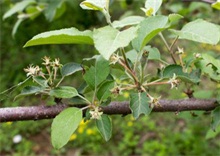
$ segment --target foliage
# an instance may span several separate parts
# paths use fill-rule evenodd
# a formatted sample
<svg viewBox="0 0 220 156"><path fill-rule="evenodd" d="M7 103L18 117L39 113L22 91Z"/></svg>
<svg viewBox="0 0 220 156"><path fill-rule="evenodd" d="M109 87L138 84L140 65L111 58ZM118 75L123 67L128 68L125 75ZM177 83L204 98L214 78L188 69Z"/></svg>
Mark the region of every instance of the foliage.
<svg viewBox="0 0 220 156"><path fill-rule="evenodd" d="M175 30L176 23L183 17L178 14L160 15L156 15L163 1L156 3L152 0L147 0L145 4L145 8L142 9L148 17L131 16L124 19L112 22L109 11L109 0L104 0L100 1L94 0L85 0L80 5L82 8L101 12L109 25L92 30L81 31L76 28L70 28L41 33L35 36L25 44L25 47L46 44L86 44L93 45L100 55L97 55L89 59L85 59L82 65L73 62L62 66L58 59L52 60L47 57L44 58L43 69L38 66L30 66L25 69L27 76L33 80L37 86L28 86L24 88L21 94L16 97L36 94L40 94L46 96L52 96L56 98L65 98L69 99L77 96L83 100L89 105L79 110L74 108L61 112L54 120L52 126L52 142L55 148L60 148L66 144L72 134L76 129L82 118L82 110L89 108L89 119L94 119L101 134L106 141L110 139L112 131L111 121L110 117L102 113L100 106L109 102L127 90L130 94L130 107L135 120L142 114L148 115L154 106L159 104L160 97L153 97L149 91L149 86L169 84L173 88L177 88L182 81L189 86L198 84L201 80L201 76L205 75L217 83L220 83L219 75L220 71L219 67L220 63L219 59L206 54L195 53L189 57L184 58L183 55L187 55L184 49L178 47L177 53L173 49L178 39L182 39L215 45L220 41L220 31L219 26L215 24L202 19L192 21L184 25L181 30ZM14 35L18 26L25 18L34 18L45 9L45 17L50 21L60 16L65 8L65 1L55 2L48 7L41 3L23 1L18 3L4 15L5 19L17 12L21 12L26 8L26 13L20 15L13 32ZM82 71L86 85L80 91L71 86L62 86L61 83L66 77L73 74L78 71ZM165 45L172 61L162 59L163 53L150 43L155 36L159 36ZM152 74L146 70L149 65L149 59L161 64L161 68L158 68L156 74ZM172 33L173 42L169 45L163 34L168 32ZM215 110L213 116L213 128L216 128L219 123L219 119L215 114L220 112ZM61 133L61 129L64 135L57 138L57 133ZM86 64L89 62L95 63L90 67ZM70 123L75 126L69 127L66 123ZM210 33L203 33L209 28ZM76 112L81 112L75 117ZM215 9L217 4L212 5ZM128 83L121 83L126 80ZM58 75L61 71L61 77ZM103 90L107 91L102 94Z"/></svg>

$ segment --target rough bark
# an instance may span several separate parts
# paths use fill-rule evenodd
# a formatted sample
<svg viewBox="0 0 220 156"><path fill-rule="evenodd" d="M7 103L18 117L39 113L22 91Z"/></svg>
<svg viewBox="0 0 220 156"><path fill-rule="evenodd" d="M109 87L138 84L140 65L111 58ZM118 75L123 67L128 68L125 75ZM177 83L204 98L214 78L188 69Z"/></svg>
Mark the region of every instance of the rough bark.
<svg viewBox="0 0 220 156"><path fill-rule="evenodd" d="M56 104L58 105L46 106L41 106L43 105L38 106L18 107L4 108L0 108L0 122L14 121L31 120L49 119L53 118L63 110L68 107L76 107L81 108L87 105L84 104L80 105ZM214 109L219 105L215 99L203 100L205 99L196 99L190 98L192 99L174 100L160 100L160 108L159 106L155 106L153 110L155 112L172 112L191 111L210 111ZM127 101L123 102L111 102L108 106L102 107L104 113L109 115L118 114L125 115L131 113L131 111L129 107L129 103Z"/></svg>

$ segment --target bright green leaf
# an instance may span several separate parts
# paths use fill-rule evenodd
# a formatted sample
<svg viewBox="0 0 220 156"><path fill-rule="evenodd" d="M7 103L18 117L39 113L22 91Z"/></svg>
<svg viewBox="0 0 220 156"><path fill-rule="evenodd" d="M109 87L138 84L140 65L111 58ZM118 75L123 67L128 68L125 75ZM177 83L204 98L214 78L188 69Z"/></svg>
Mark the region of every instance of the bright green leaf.
<svg viewBox="0 0 220 156"><path fill-rule="evenodd" d="M93 35L95 47L104 58L108 60L113 53L119 48L125 47L128 46L132 39L133 40L136 36L137 27L132 27L123 31L120 31L112 27L108 26L102 28L94 30L94 35Z"/></svg>
<svg viewBox="0 0 220 156"><path fill-rule="evenodd" d="M82 110L78 108L74 108L68 108L64 110L54 118L51 128L51 136L52 144L54 148L58 149L64 146L69 140L71 136L77 128L80 123L82 119Z"/></svg>
<svg viewBox="0 0 220 156"><path fill-rule="evenodd" d="M37 2L34 0L24 0L22 1L17 3L9 10L3 15L3 19L5 19L9 17L18 12L20 12L24 10L27 6L31 4L35 4Z"/></svg>
<svg viewBox="0 0 220 156"><path fill-rule="evenodd" d="M106 82L102 84L97 92L97 98L101 101L105 100L106 99L111 95L111 91L110 91L114 86L114 81L106 81Z"/></svg>
<svg viewBox="0 0 220 156"><path fill-rule="evenodd" d="M151 7L152 9L152 13L151 13L154 17L156 13L159 9L162 3L162 0L146 0L145 5L145 7L148 11Z"/></svg>
<svg viewBox="0 0 220 156"><path fill-rule="evenodd" d="M211 6L216 9L220 10L220 1L218 0L218 1L212 4Z"/></svg>
<svg viewBox="0 0 220 156"><path fill-rule="evenodd" d="M166 26L168 21L168 17L164 16L153 16L148 18L147 18L143 21L140 23L140 27L138 31L138 37L133 40L132 43L133 46L135 50L137 50L139 53L143 47L155 36L160 32L166 29L167 28Z"/></svg>
<svg viewBox="0 0 220 156"><path fill-rule="evenodd" d="M61 70L61 75L64 76L68 76L74 74L74 73L83 69L81 65L73 62L72 63L68 63L63 66Z"/></svg>
<svg viewBox="0 0 220 156"><path fill-rule="evenodd" d="M139 16L130 16L128 17L121 19L123 20L118 21L114 21L112 24L113 27L116 28L122 28L126 26L135 25L137 25L138 24L146 18Z"/></svg>
<svg viewBox="0 0 220 156"><path fill-rule="evenodd" d="M112 124L111 119L108 115L104 114L100 117L102 118L98 120L96 120L96 125L103 138L106 140L104 141L108 141L111 137L112 133Z"/></svg>
<svg viewBox="0 0 220 156"><path fill-rule="evenodd" d="M145 92L141 92L143 93L132 93L130 96L130 108L135 119L136 119L142 114L149 115L151 113L152 109L151 107L150 109L149 103L150 99L147 96Z"/></svg>
<svg viewBox="0 0 220 156"><path fill-rule="evenodd" d="M94 10L98 10L102 11L104 8L108 9L108 6L109 0L86 0L82 2L81 1L80 5L82 8L83 9Z"/></svg>
<svg viewBox="0 0 220 156"><path fill-rule="evenodd" d="M214 132L219 125L220 127L220 106L219 106L214 109L216 110L213 110L212 115L212 121L211 126Z"/></svg>
<svg viewBox="0 0 220 156"><path fill-rule="evenodd" d="M53 44L93 44L92 33L92 32L88 30L82 32L75 28L68 28L66 29L56 30L42 33L35 36L24 45L24 47L34 46L36 45Z"/></svg>
<svg viewBox="0 0 220 156"><path fill-rule="evenodd" d="M51 90L49 93L50 96L53 96L57 98L71 98L78 95L78 93L76 89L72 87L68 86L60 86L62 87L58 87L56 88Z"/></svg>
<svg viewBox="0 0 220 156"><path fill-rule="evenodd" d="M94 89L102 82L106 79L110 71L109 64L110 63L101 56L100 56L96 59L95 68L94 66L90 67L90 69L85 73L84 78L88 85L93 89Z"/></svg>
<svg viewBox="0 0 220 156"><path fill-rule="evenodd" d="M205 21L201 19L199 19L185 25L180 31L176 30L172 30L170 31L179 36L179 39L185 39L194 41L198 42L211 44L215 45L219 42L220 38L220 32L218 28L215 24ZM208 34L207 32L208 29Z"/></svg>

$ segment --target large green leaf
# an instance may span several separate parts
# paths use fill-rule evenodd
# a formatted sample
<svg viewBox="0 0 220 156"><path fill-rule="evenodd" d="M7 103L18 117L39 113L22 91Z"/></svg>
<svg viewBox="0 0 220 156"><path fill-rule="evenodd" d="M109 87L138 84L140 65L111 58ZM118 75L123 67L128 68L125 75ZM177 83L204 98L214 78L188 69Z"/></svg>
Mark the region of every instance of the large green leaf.
<svg viewBox="0 0 220 156"><path fill-rule="evenodd" d="M136 51L137 49L138 53L150 40L160 32L166 29L167 28L166 26L168 22L168 17L164 16L153 16L148 18L147 18L143 21L140 23L140 27L138 31L138 37L133 40L132 43L133 46Z"/></svg>
<svg viewBox="0 0 220 156"><path fill-rule="evenodd" d="M151 107L150 109L149 103L150 99L147 96L145 92L141 92L143 93L132 93L130 96L130 108L135 119L136 119L142 114L149 115L151 113L152 109Z"/></svg>
<svg viewBox="0 0 220 156"><path fill-rule="evenodd" d="M17 3L9 10L3 15L3 19L5 19L9 17L18 12L20 12L24 10L27 6L31 4L35 4L37 2L34 0L24 0L22 1Z"/></svg>
<svg viewBox="0 0 220 156"><path fill-rule="evenodd" d="M114 28L122 28L126 26L133 25L137 25L138 24L146 18L139 16L130 16L128 17L121 19L123 20L115 21L113 22L112 25Z"/></svg>
<svg viewBox="0 0 220 156"><path fill-rule="evenodd" d="M78 108L74 108L74 107L72 108L68 108L64 110L54 118L51 128L51 136L52 144L54 148L58 149L64 146L69 140L74 131L76 130L82 119L82 110Z"/></svg>
<svg viewBox="0 0 220 156"><path fill-rule="evenodd" d="M169 65L168 67L167 65L163 71L163 78L172 78L174 75L175 74L177 78L179 78L184 81L187 82L196 83L200 82L200 77L201 73L200 70L194 70L190 73L187 73L183 72L183 70L182 66L178 65Z"/></svg>
<svg viewBox="0 0 220 156"><path fill-rule="evenodd" d="M24 45L24 47L26 47L38 45L51 44L93 44L92 33L92 32L88 30L82 32L75 28L65 28L67 29L56 30L42 33L35 36Z"/></svg>
<svg viewBox="0 0 220 156"><path fill-rule="evenodd" d="M68 63L63 66L61 70L61 75L64 76L68 76L75 73L75 72L79 71L83 69L81 65L77 63L71 62L72 63Z"/></svg>
<svg viewBox="0 0 220 156"><path fill-rule="evenodd" d="M220 39L220 32L217 26L214 24L201 19L199 19L185 25L180 31L176 30L172 30L170 31L179 36L179 39L185 39L194 41L204 43L212 44L214 45L218 43Z"/></svg>
<svg viewBox="0 0 220 156"><path fill-rule="evenodd" d="M106 79L110 71L109 64L110 63L101 56L100 56L96 59L95 68L94 66L90 67L90 69L85 73L84 78L87 84L93 89L94 89L102 82Z"/></svg>
<svg viewBox="0 0 220 156"><path fill-rule="evenodd" d="M113 53L119 48L126 47L136 36L137 27L132 27L123 31L120 31L110 26L107 26L102 28L94 30L93 36L94 40L95 47L104 58L108 60Z"/></svg>
<svg viewBox="0 0 220 156"><path fill-rule="evenodd" d="M215 130L219 125L220 127L220 106L216 107L214 111L212 113L212 121L211 126L214 131L215 131Z"/></svg>
<svg viewBox="0 0 220 156"><path fill-rule="evenodd" d="M107 82L103 83L97 92L97 98L101 101L102 101L106 99L111 95L111 91L110 91L114 86L114 81L105 81Z"/></svg>
<svg viewBox="0 0 220 156"><path fill-rule="evenodd" d="M57 98L71 98L78 95L78 93L76 89L72 87L68 86L60 86L62 87L58 87L56 88L51 90L49 93L50 96L53 96Z"/></svg>
<svg viewBox="0 0 220 156"><path fill-rule="evenodd" d="M102 118L98 120L96 120L96 125L103 138L106 140L104 141L108 141L111 137L112 133L112 124L111 119L108 115L104 114L100 117Z"/></svg>

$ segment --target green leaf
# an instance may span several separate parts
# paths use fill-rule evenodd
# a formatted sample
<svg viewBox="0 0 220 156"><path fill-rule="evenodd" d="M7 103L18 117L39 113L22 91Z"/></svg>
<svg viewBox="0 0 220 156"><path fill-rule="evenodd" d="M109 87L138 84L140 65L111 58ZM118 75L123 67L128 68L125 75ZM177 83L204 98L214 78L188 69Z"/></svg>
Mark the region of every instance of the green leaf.
<svg viewBox="0 0 220 156"><path fill-rule="evenodd" d="M112 133L112 124L111 119L108 115L104 114L100 117L102 118L98 120L96 120L96 125L103 138L106 140L104 141L108 141L111 137Z"/></svg>
<svg viewBox="0 0 220 156"><path fill-rule="evenodd" d="M80 5L82 9L94 10L98 10L102 11L104 8L108 9L108 6L109 0L86 0L82 2L81 1Z"/></svg>
<svg viewBox="0 0 220 156"><path fill-rule="evenodd" d="M151 107L150 109L149 103L150 99L147 96L145 92L141 92L143 93L132 93L130 96L130 108L135 119L136 119L142 114L149 115L151 113L152 109Z"/></svg>
<svg viewBox="0 0 220 156"><path fill-rule="evenodd" d="M44 10L45 6L43 5L38 5L36 6L28 6L25 10L31 20L33 20L38 16L41 14L40 8L42 10Z"/></svg>
<svg viewBox="0 0 220 156"><path fill-rule="evenodd" d="M24 0L22 1L17 3L9 10L3 15L3 19L5 19L9 17L18 12L20 12L24 10L27 6L31 4L35 4L37 2L34 0Z"/></svg>
<svg viewBox="0 0 220 156"><path fill-rule="evenodd" d="M219 125L220 127L220 106L216 107L212 112L212 119L211 126L212 128L214 132Z"/></svg>
<svg viewBox="0 0 220 156"><path fill-rule="evenodd" d="M215 138L219 133L220 135L220 126L218 126L214 132L212 129L209 129L207 133L206 132L206 137L204 138L209 139Z"/></svg>
<svg viewBox="0 0 220 156"><path fill-rule="evenodd" d="M20 94L15 97L16 100L18 97L19 97L31 95L36 94L44 90L44 88L43 87L35 86L27 86L23 88Z"/></svg>
<svg viewBox="0 0 220 156"><path fill-rule="evenodd" d="M204 71L204 73L209 75L211 79L218 81L220 81L220 61L219 59L215 59L215 58L208 54L202 54L201 57L203 59L201 59L195 63L196 67L202 70L203 73Z"/></svg>
<svg viewBox="0 0 220 156"><path fill-rule="evenodd" d="M48 6L45 11L45 15L48 21L50 21L50 22L56 18L57 18L62 15L65 11L66 7L65 2L64 0L59 1L55 0L56 1L50 1L50 4L49 2Z"/></svg>
<svg viewBox="0 0 220 156"><path fill-rule="evenodd" d="M41 86L44 87L48 87L48 80L46 80L39 76L35 76L34 75L33 80Z"/></svg>
<svg viewBox="0 0 220 156"><path fill-rule="evenodd" d="M155 36L160 32L166 29L167 28L166 26L168 21L168 17L164 16L154 16L147 18L140 23L140 27L138 31L138 36L132 42L132 44L135 50L139 52L140 52L143 47Z"/></svg>
<svg viewBox="0 0 220 156"><path fill-rule="evenodd" d="M74 73L83 69L80 64L79 64L72 62L73 63L68 63L63 66L61 70L61 75L64 76L68 76L74 74Z"/></svg>
<svg viewBox="0 0 220 156"><path fill-rule="evenodd" d="M67 29L56 30L42 33L35 36L24 45L24 47L34 46L37 45L54 44L93 44L92 33L92 32L88 30L82 32L75 28L65 28Z"/></svg>
<svg viewBox="0 0 220 156"><path fill-rule="evenodd" d="M145 50L149 52L148 59L151 60L161 60L161 56L159 50L157 48L149 46L145 46L147 47L144 47L144 51Z"/></svg>
<svg viewBox="0 0 220 156"><path fill-rule="evenodd" d="M171 25L176 22L183 18L184 17L178 14L172 13L174 14L169 14L168 18L169 20L169 24Z"/></svg>
<svg viewBox="0 0 220 156"><path fill-rule="evenodd" d="M106 81L106 82L102 84L97 92L97 98L101 101L105 100L106 99L111 95L111 91L110 91L114 86L114 81Z"/></svg>
<svg viewBox="0 0 220 156"><path fill-rule="evenodd" d="M94 89L102 82L106 79L110 71L109 64L110 63L101 56L100 56L96 59L95 68L94 66L90 67L88 71L87 70L84 76L84 78L87 84L93 89Z"/></svg>
<svg viewBox="0 0 220 156"><path fill-rule="evenodd" d="M162 3L162 0L146 0L145 5L145 7L148 11L148 9L152 8L153 11L152 14L154 17L156 13L160 7Z"/></svg>
<svg viewBox="0 0 220 156"><path fill-rule="evenodd" d="M69 140L71 136L77 128L80 123L82 119L82 111L81 109L72 107L73 108L68 108L64 110L59 114L55 117L52 123L51 130L51 136L52 144L54 148L58 149L64 146Z"/></svg>
<svg viewBox="0 0 220 156"><path fill-rule="evenodd" d="M58 87L56 88L51 90L49 93L50 96L53 96L57 98L71 98L78 95L78 93L76 89L72 87L68 86L60 86L62 87Z"/></svg>
<svg viewBox="0 0 220 156"><path fill-rule="evenodd" d="M177 65L168 65L170 66L166 66L163 72L163 78L172 78L174 74L175 73L177 77L186 82L196 83L200 82L200 77L201 73L200 70L194 70L190 73L184 73L182 67L183 66Z"/></svg>
<svg viewBox="0 0 220 156"><path fill-rule="evenodd" d="M203 43L207 43L210 44L215 45L219 42L220 38L220 32L218 28L215 24L205 21L201 19L199 19L185 25L180 31L176 30L172 30L170 31L179 36L179 39L185 39L194 41ZM204 33L208 30L209 30L208 33Z"/></svg>
<svg viewBox="0 0 220 156"><path fill-rule="evenodd" d="M214 3L211 5L213 9L214 8L220 10L220 1L218 0L218 1Z"/></svg>
<svg viewBox="0 0 220 156"><path fill-rule="evenodd" d="M123 31L120 31L110 26L107 26L102 28L94 30L93 36L94 40L95 47L104 58L108 60L113 53L119 48L125 47L128 46L132 39L133 40L136 36L137 27L132 27Z"/></svg>
<svg viewBox="0 0 220 156"><path fill-rule="evenodd" d="M113 27L116 28L122 28L126 26L135 25L137 25L138 24L146 18L139 16L130 16L128 17L121 19L123 20L118 21L114 21L112 24Z"/></svg>
<svg viewBox="0 0 220 156"><path fill-rule="evenodd" d="M15 37L15 35L17 31L17 30L20 25L20 24L25 20L21 18L17 20L13 28L12 32L12 36Z"/></svg>

